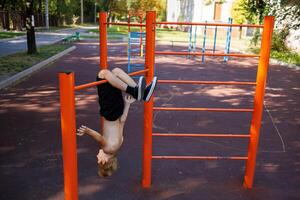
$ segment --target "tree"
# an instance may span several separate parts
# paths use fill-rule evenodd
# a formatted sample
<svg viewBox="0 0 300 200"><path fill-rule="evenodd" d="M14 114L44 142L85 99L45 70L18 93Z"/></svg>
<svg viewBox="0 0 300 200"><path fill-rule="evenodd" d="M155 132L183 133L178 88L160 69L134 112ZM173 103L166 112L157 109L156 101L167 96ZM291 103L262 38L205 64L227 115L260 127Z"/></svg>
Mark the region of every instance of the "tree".
<svg viewBox="0 0 300 200"><path fill-rule="evenodd" d="M300 2L297 0L280 0L282 1L276 0L278 1L271 1L270 4L270 14L275 16L276 22L276 26L281 29L285 28L297 30L300 26Z"/></svg>
<svg viewBox="0 0 300 200"><path fill-rule="evenodd" d="M166 0L134 0L136 1L132 1L130 9L134 10L135 11L141 11L144 13L146 13L146 11L154 10L157 11L157 18L160 20L165 20L166 18Z"/></svg>
<svg viewBox="0 0 300 200"><path fill-rule="evenodd" d="M37 53L36 42L35 37L34 22L33 7L34 3L33 1L35 0L26 0L26 22L27 40L27 52L28 54L32 54Z"/></svg>

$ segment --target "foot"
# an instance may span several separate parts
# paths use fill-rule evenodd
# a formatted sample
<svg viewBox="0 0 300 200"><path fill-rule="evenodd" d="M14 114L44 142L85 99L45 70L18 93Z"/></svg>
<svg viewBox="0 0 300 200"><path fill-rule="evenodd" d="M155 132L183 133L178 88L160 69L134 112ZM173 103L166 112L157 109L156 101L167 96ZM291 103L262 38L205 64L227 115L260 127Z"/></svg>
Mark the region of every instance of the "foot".
<svg viewBox="0 0 300 200"><path fill-rule="evenodd" d="M156 86L157 81L157 77L155 76L150 84L146 86L143 98L144 101L148 102L150 99L153 93Z"/></svg>
<svg viewBox="0 0 300 200"><path fill-rule="evenodd" d="M138 84L135 88L135 93L134 98L139 101L141 101L144 95L144 93L146 85L146 81L144 77L142 75L139 79Z"/></svg>

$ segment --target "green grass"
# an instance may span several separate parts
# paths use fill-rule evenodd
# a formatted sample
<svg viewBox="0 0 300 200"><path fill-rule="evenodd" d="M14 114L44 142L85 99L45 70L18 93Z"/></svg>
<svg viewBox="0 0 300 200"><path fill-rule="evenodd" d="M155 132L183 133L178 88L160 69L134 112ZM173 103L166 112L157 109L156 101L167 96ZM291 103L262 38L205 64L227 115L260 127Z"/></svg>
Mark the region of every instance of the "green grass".
<svg viewBox="0 0 300 200"><path fill-rule="evenodd" d="M285 63L294 64L298 66L300 66L300 54L295 52L290 51L280 52L272 50L271 51L271 58L273 58L277 60L285 62ZM256 47L253 47L249 49L252 52L258 54L260 52L260 48Z"/></svg>
<svg viewBox="0 0 300 200"><path fill-rule="evenodd" d="M300 66L300 54L293 52L283 52L271 51L271 57L285 62L287 63L296 64L294 65Z"/></svg>
<svg viewBox="0 0 300 200"><path fill-rule="evenodd" d="M0 39L14 38L15 37L25 35L25 33L21 32L12 32L6 31L4 32L0 32Z"/></svg>
<svg viewBox="0 0 300 200"><path fill-rule="evenodd" d="M70 45L60 44L52 44L54 45L50 45L42 46L38 48L38 52L37 54L29 55L25 52L15 54L2 57L0 57L0 75L13 74L20 72L34 65L35 64L40 62L64 50L69 47L70 47Z"/></svg>

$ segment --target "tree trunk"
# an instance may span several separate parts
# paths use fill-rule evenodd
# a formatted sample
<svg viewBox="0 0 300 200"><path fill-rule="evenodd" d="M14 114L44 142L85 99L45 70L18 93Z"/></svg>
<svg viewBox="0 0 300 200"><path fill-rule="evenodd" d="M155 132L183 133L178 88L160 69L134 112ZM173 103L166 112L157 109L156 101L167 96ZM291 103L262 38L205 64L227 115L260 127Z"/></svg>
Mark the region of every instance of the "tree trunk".
<svg viewBox="0 0 300 200"><path fill-rule="evenodd" d="M10 23L9 16L9 12L5 12L5 16L4 14L5 20L4 19L5 23L5 27L3 27L4 29L9 30L10 30Z"/></svg>
<svg viewBox="0 0 300 200"><path fill-rule="evenodd" d="M49 5L48 0L45 0L45 18L46 28L48 31L49 27Z"/></svg>
<svg viewBox="0 0 300 200"><path fill-rule="evenodd" d="M32 54L37 53L36 43L35 36L34 24L33 7L33 1L35 0L26 0L26 21L27 39L27 52L28 54Z"/></svg>

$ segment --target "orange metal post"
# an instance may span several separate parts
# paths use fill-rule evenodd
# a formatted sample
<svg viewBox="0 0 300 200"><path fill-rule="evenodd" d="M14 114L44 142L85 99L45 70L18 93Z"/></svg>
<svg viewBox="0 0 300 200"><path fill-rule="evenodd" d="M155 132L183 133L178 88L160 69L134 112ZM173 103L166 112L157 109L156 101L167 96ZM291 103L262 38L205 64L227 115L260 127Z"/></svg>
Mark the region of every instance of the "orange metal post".
<svg viewBox="0 0 300 200"><path fill-rule="evenodd" d="M153 112L153 96L148 103L144 103L144 135L143 164L142 187L146 188L150 187L151 183L151 171L152 149L152 134ZM156 11L148 11L146 15L146 45L145 64L145 68L150 70L146 74L146 80L149 84L153 78L154 74L155 54L154 55L155 49L155 31Z"/></svg>
<svg viewBox="0 0 300 200"><path fill-rule="evenodd" d="M274 16L268 16L264 18L264 26L262 36L260 57L258 66L257 77L257 81L256 79L257 84L254 99L254 109L251 122L250 131L250 138L248 146L248 159L246 165L244 180L244 187L248 188L252 188L253 184L254 175L256 162L256 158L258 146L260 131L262 115L266 81L269 64L270 51L271 47L271 42L274 23Z"/></svg>
<svg viewBox="0 0 300 200"><path fill-rule="evenodd" d="M100 69L107 69L107 13L105 12L100 12L99 15L99 30L100 38L99 42L100 56Z"/></svg>
<svg viewBox="0 0 300 200"><path fill-rule="evenodd" d="M102 69L106 69L108 68L107 61L107 54L108 56L107 49L107 13L105 12L100 12L99 15L99 31L100 37L99 41L100 57L100 67L99 65L100 70ZM100 132L103 132L103 117L100 117Z"/></svg>
<svg viewBox="0 0 300 200"><path fill-rule="evenodd" d="M64 199L69 200L78 200L78 189L77 166L77 158L76 135L76 131L75 108L74 83L74 72L63 72L59 74L60 95L61 113L61 120L62 142L63 157L64 179L64 190L65 194Z"/></svg>

